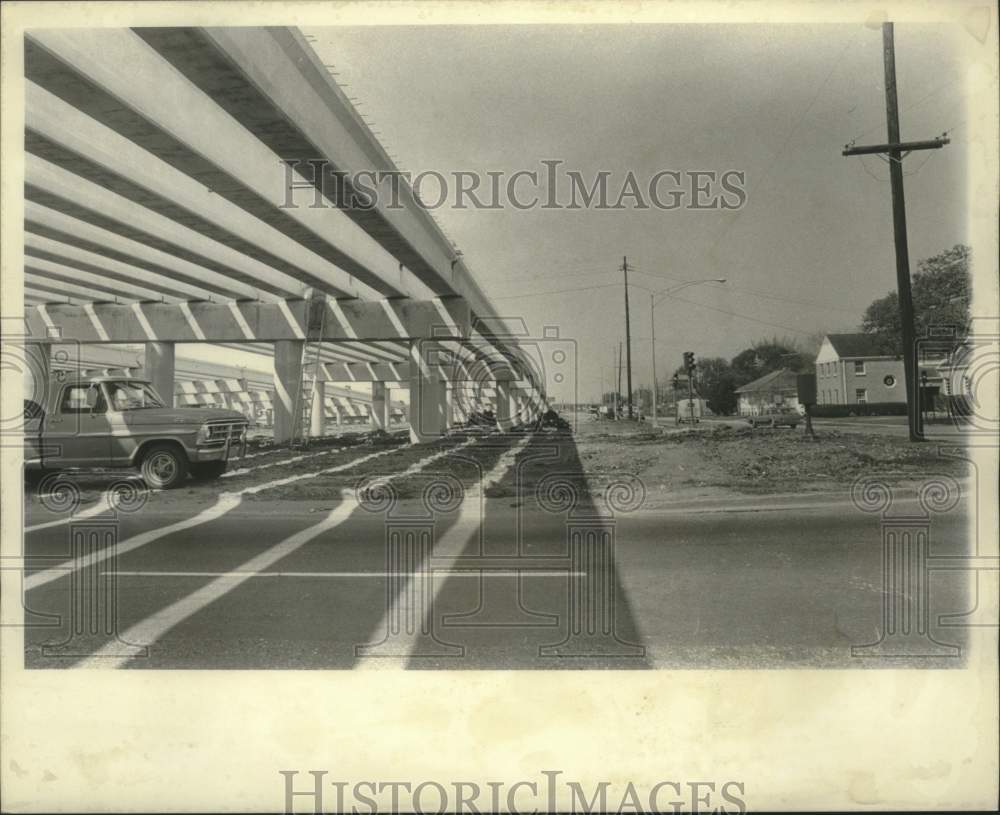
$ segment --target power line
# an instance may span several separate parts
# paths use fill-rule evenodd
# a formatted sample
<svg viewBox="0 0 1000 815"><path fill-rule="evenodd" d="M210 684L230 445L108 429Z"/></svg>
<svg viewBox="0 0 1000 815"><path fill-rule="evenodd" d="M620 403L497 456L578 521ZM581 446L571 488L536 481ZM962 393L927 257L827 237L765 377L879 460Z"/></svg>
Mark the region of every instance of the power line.
<svg viewBox="0 0 1000 815"><path fill-rule="evenodd" d="M672 299L682 302L698 306L707 309L771 327L785 330L805 335L809 335L815 332L805 331L795 328L762 320L735 312L718 308L684 298L677 297Z"/></svg>
<svg viewBox="0 0 1000 815"><path fill-rule="evenodd" d="M726 288L721 290L731 290L748 294L759 298L800 305L804 305L826 310L831 310L855 313L857 309L852 309L811 301L801 300L790 298L780 296L758 290L727 284ZM661 276L670 279L683 280L678 278L668 275ZM650 275L647 273L640 273L641 275L659 277L659 275Z"/></svg>
<svg viewBox="0 0 1000 815"><path fill-rule="evenodd" d="M956 76L938 86L930 92L915 102L902 108L899 113L906 112L916 108L945 88L951 86L961 78ZM854 142L862 137L880 128L884 125L884 118L883 120L858 134L854 138Z"/></svg>
<svg viewBox="0 0 1000 815"><path fill-rule="evenodd" d="M531 275L525 275L513 277L505 277L502 282L508 282L522 280L536 280L543 276L547 280L551 280L565 278L581 278L599 275L608 275L612 270L609 266L598 271L588 272L570 272L552 275L547 273L538 273Z"/></svg>
<svg viewBox="0 0 1000 815"><path fill-rule="evenodd" d="M748 199L757 191L768 177L771 171L790 143L805 117L813 107L845 56L848 50L856 40L861 29L859 28L852 36L838 55L826 76L820 84L812 98L798 116L794 124L787 134L779 150L773 157L758 180L747 192ZM727 222L710 245L707 251L710 252L727 235L746 208L738 209L733 218Z"/></svg>
<svg viewBox="0 0 1000 815"><path fill-rule="evenodd" d="M855 314L857 309L834 306L825 304L783 297L747 288L732 286L732 289L760 298L800 305L805 305L824 310ZM550 295L617 287L619 283L611 283L566 289L526 293L516 295L500 296L490 296L494 300L503 300ZM759 321L774 327L785 328L781 325ZM687 302L694 302L675 297L671 296L671 299ZM735 312L722 312L733 314ZM631 263L629 267L632 270Z"/></svg>
<svg viewBox="0 0 1000 815"><path fill-rule="evenodd" d="M491 297L492 300L501 300L516 299L528 297L544 296L544 295L568 293L613 287L616 288L620 286L620 283L606 284L568 289L529 293L497 297Z"/></svg>

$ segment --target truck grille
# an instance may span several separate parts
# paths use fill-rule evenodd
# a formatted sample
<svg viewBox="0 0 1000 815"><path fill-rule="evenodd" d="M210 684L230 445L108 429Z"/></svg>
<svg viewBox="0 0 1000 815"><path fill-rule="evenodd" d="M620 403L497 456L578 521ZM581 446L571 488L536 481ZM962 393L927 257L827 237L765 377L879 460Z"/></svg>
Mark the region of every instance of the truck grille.
<svg viewBox="0 0 1000 815"><path fill-rule="evenodd" d="M232 444L237 443L242 432L247 428L248 424L245 420L237 420L233 421L217 421L208 423L208 434L207 445L223 445L228 441Z"/></svg>

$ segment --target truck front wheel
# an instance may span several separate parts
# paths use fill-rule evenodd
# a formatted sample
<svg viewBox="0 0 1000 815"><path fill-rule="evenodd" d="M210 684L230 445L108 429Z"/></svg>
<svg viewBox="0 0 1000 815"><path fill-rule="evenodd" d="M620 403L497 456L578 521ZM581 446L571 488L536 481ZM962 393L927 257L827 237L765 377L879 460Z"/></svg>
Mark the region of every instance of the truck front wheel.
<svg viewBox="0 0 1000 815"><path fill-rule="evenodd" d="M148 487L152 489L168 489L175 488L183 482L188 472L188 460L182 451L174 445L166 444L157 444L152 446L144 453L140 466L140 472Z"/></svg>

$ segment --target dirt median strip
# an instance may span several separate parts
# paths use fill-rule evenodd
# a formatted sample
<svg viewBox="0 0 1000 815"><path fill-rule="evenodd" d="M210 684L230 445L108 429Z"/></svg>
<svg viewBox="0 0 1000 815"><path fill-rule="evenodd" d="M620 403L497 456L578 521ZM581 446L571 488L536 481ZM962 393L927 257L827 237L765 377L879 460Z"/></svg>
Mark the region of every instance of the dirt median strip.
<svg viewBox="0 0 1000 815"><path fill-rule="evenodd" d="M277 500L322 501L345 490L353 490L362 481L392 480L394 492L403 489L409 496L411 479L436 462L441 462L450 453L462 451L455 461L447 465L437 465L442 472L452 470L460 461L478 453L473 452L477 448L503 450L509 445L499 434L487 436L469 436L454 434L430 443L391 448L394 455L388 458L376 455L364 456L334 467L322 468L312 473L280 479L247 492L248 496L256 496L260 499Z"/></svg>
<svg viewBox="0 0 1000 815"><path fill-rule="evenodd" d="M642 481L651 500L682 496L713 497L845 491L859 477L883 475L897 479L925 479L940 475L961 478L968 473L968 463L935 444L915 444L894 435L819 429L815 440L787 429L755 429L720 425L663 433L636 425L617 428L615 433L588 427L573 438L583 470L590 479L597 480L630 473Z"/></svg>

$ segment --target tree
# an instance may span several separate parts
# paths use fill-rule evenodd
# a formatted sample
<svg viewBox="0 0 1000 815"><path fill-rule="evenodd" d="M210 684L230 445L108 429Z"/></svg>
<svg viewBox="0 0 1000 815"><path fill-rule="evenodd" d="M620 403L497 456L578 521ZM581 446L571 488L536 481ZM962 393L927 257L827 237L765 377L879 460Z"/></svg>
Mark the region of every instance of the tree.
<svg viewBox="0 0 1000 815"><path fill-rule="evenodd" d="M919 261L911 285L914 309L915 330L918 338L928 335L928 330L933 326L954 326L957 332L956 340L964 339L970 318L971 280L969 269L970 251L968 246L958 244L941 254ZM894 291L871 303L864 313L861 327L863 332L876 336L887 353L899 353L903 350L898 295Z"/></svg>
<svg viewBox="0 0 1000 815"><path fill-rule="evenodd" d="M718 415L727 415L736 411L737 399L735 394L736 382L735 375L729 363L724 358L707 358L699 361L697 371L698 392L701 397L705 399L708 407L712 412Z"/></svg>
<svg viewBox="0 0 1000 815"><path fill-rule="evenodd" d="M741 352L732 359L731 366L735 380L736 388L774 371L786 368L793 370L804 370L812 364L812 358L798 349L794 341L774 337L756 342L752 347Z"/></svg>

